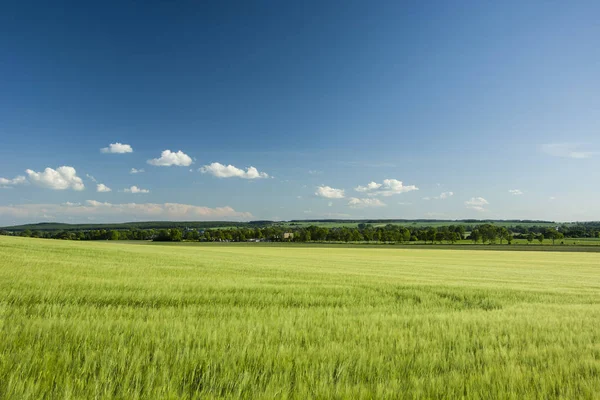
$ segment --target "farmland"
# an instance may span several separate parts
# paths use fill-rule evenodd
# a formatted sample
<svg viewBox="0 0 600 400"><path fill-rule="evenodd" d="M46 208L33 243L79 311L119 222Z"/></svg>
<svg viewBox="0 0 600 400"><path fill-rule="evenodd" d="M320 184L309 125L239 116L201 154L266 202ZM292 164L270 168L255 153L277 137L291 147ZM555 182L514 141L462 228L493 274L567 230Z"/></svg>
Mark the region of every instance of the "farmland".
<svg viewBox="0 0 600 400"><path fill-rule="evenodd" d="M600 253L571 252L447 250L430 247L269 245L192 243L81 242L0 236L0 398L363 398L434 397L461 398L594 398L600 390Z"/></svg>

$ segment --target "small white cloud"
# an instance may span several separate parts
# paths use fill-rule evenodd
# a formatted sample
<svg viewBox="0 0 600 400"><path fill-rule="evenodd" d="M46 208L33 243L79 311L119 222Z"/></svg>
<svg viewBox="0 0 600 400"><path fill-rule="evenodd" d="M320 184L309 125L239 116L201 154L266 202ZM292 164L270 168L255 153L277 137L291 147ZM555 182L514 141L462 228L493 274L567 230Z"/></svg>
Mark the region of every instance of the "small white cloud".
<svg viewBox="0 0 600 400"><path fill-rule="evenodd" d="M51 168L47 168L42 172L36 172L30 169L26 170L30 181L38 186L55 190L61 190L72 189L76 191L84 190L85 187L81 178L77 176L75 168L68 166L61 166L55 170Z"/></svg>
<svg viewBox="0 0 600 400"><path fill-rule="evenodd" d="M331 207L333 206L333 202L329 201L331 202L328 202L328 206Z"/></svg>
<svg viewBox="0 0 600 400"><path fill-rule="evenodd" d="M127 193L138 194L143 194L150 193L150 191L146 189L142 189L134 185L129 188L124 189L123 191Z"/></svg>
<svg viewBox="0 0 600 400"><path fill-rule="evenodd" d="M142 169L131 168L130 172L128 173L132 174L136 174L143 173L146 171L143 169Z"/></svg>
<svg viewBox="0 0 600 400"><path fill-rule="evenodd" d="M549 198L550 201L554 201L556 198L557 197L551 196Z"/></svg>
<svg viewBox="0 0 600 400"><path fill-rule="evenodd" d="M317 188L317 190L315 193L316 196L333 199L345 198L345 191L342 189L336 189L328 186L322 185Z"/></svg>
<svg viewBox="0 0 600 400"><path fill-rule="evenodd" d="M16 185L25 184L28 182L24 176L17 176L16 178L10 179L0 177L0 185L5 186L12 186Z"/></svg>
<svg viewBox="0 0 600 400"><path fill-rule="evenodd" d="M509 192L510 194L518 196L519 195L523 195L523 192L521 190L517 189L510 189Z"/></svg>
<svg viewBox="0 0 600 400"><path fill-rule="evenodd" d="M419 190L417 186L411 185L407 186L403 185L403 182L396 179L386 179L381 183L371 182L365 186L358 186L354 189L358 192L365 193L369 196L390 196L411 191Z"/></svg>
<svg viewBox="0 0 600 400"><path fill-rule="evenodd" d="M111 192L112 190L108 187L105 185L101 183L97 184L97 192Z"/></svg>
<svg viewBox="0 0 600 400"><path fill-rule="evenodd" d="M358 192L367 192L373 190L379 189L382 185L372 181L373 182L371 182L365 186L358 186L354 189Z"/></svg>
<svg viewBox="0 0 600 400"><path fill-rule="evenodd" d="M354 208L378 207L382 207L387 205L380 200L376 198L350 198L348 204L349 207Z"/></svg>
<svg viewBox="0 0 600 400"><path fill-rule="evenodd" d="M269 177L268 173L260 172L253 166L248 167L245 171L232 165L224 165L217 162L214 162L209 165L205 165L198 170L203 173L208 173L216 177L221 178L229 178L236 177L244 179L260 179L267 178Z"/></svg>
<svg viewBox="0 0 600 400"><path fill-rule="evenodd" d="M184 153L180 150L176 152L172 152L169 150L165 150L161 153L161 157L149 160L146 160L148 164L156 166L187 166L191 165L193 161L188 155Z"/></svg>
<svg viewBox="0 0 600 400"><path fill-rule="evenodd" d="M583 159L592 157L596 155L600 154L600 151L591 151L587 149L583 149L584 144L578 143L551 143L547 144L543 144L541 147L542 152L552 156L558 157L562 157L578 159Z"/></svg>
<svg viewBox="0 0 600 400"><path fill-rule="evenodd" d="M310 170L307 172L311 175L319 175L323 173L322 171L316 170Z"/></svg>
<svg viewBox="0 0 600 400"><path fill-rule="evenodd" d="M108 146L109 147L101 148L101 153L117 154L132 153L133 151L132 147L128 144L122 144L118 142L117 143L113 143Z"/></svg>
<svg viewBox="0 0 600 400"><path fill-rule="evenodd" d="M472 209L478 211L485 211L485 210L484 206L489 204L489 202L485 199L481 197L474 197L469 200L465 202L465 206L470 209Z"/></svg>

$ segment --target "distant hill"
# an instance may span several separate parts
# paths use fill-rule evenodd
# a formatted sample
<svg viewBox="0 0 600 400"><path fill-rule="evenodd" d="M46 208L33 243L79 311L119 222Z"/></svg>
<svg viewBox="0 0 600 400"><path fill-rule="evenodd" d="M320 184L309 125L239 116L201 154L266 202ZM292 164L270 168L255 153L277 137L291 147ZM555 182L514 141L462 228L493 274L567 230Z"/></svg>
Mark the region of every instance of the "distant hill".
<svg viewBox="0 0 600 400"><path fill-rule="evenodd" d="M295 225L307 226L311 224L328 226L332 227L353 224L400 224L404 225L415 224L421 226L435 226L459 224L467 224L472 225L490 223L508 226L524 225L529 226L537 225L542 226L558 224L556 222L540 220L477 220L473 219L453 220L423 219L367 219L363 220L343 219L313 219L311 220L296 220L275 222L266 220L246 222L218 221L158 221L115 223L79 224L58 223L48 222L4 227L0 229L15 232L28 230L35 231L76 231L99 230L162 229L177 228L188 228L197 229L239 227L262 227L272 225L282 225L286 226Z"/></svg>
<svg viewBox="0 0 600 400"><path fill-rule="evenodd" d="M48 223L27 224L0 228L0 229L11 231L23 231L28 229L32 231L57 231L66 230L70 231L87 230L99 230L103 229L110 230L153 229L184 228L191 228L195 229L227 227L252 226L261 226L272 223L269 221L245 222L217 221L195 221L191 222L169 221L150 221L146 222L109 223L87 224Z"/></svg>
<svg viewBox="0 0 600 400"><path fill-rule="evenodd" d="M307 219L309 220L291 220L292 223L296 222L309 223L311 222L322 223L326 222L331 223L369 223L373 224L390 223L446 223L450 224L459 222L462 223L478 224L485 223L513 223L520 224L524 223L527 224L554 224L554 221L536 220L519 220L515 219L509 220L489 220L467 219L453 220L431 219L363 219L359 220L345 219L327 219L313 220Z"/></svg>

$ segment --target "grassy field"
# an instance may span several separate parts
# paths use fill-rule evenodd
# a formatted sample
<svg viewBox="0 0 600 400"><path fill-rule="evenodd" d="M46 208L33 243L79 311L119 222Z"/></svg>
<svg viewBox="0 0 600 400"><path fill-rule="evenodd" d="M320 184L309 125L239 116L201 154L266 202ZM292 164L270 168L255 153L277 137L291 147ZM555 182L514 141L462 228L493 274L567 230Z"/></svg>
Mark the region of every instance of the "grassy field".
<svg viewBox="0 0 600 400"><path fill-rule="evenodd" d="M515 398L597 398L600 388L600 253L515 252L397 248L314 246L273 246L83 242L0 237L0 398L17 399L62 398L162 398Z"/></svg>

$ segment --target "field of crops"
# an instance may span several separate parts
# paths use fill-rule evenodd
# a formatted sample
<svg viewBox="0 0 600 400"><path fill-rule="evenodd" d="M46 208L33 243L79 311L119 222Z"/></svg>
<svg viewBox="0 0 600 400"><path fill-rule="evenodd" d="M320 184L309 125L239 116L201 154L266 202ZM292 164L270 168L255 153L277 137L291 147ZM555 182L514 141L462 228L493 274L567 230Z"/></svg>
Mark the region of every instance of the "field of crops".
<svg viewBox="0 0 600 400"><path fill-rule="evenodd" d="M600 253L512 252L380 247L351 248L330 246L275 246L85 242L0 237L0 398L30 399L47 398L370 398L596 398L600 392Z"/></svg>

